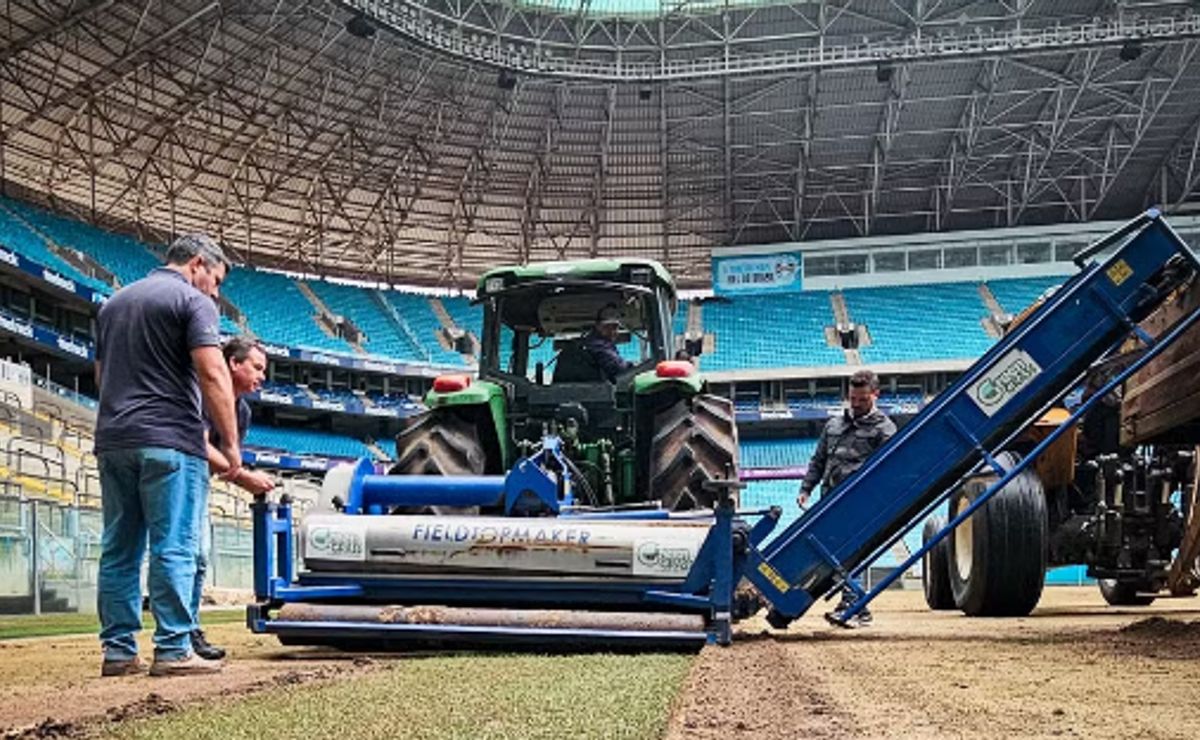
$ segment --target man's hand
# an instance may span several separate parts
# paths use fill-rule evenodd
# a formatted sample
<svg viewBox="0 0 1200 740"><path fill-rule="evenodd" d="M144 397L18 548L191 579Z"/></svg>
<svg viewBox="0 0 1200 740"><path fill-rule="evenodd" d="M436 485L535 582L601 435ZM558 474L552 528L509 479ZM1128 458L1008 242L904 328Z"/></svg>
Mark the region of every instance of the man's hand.
<svg viewBox="0 0 1200 740"><path fill-rule="evenodd" d="M263 471L256 471L243 468L238 478L233 481L238 486L255 495L262 495L267 493L274 489L276 485L275 480Z"/></svg>
<svg viewBox="0 0 1200 740"><path fill-rule="evenodd" d="M800 508L803 509L807 507L809 502L811 493L807 490L801 489L797 497L797 503Z"/></svg>
<svg viewBox="0 0 1200 740"><path fill-rule="evenodd" d="M225 471L220 474L220 479L230 482L235 482L242 470L242 462L240 448L236 442L226 442L220 449L221 454L223 455L228 465Z"/></svg>

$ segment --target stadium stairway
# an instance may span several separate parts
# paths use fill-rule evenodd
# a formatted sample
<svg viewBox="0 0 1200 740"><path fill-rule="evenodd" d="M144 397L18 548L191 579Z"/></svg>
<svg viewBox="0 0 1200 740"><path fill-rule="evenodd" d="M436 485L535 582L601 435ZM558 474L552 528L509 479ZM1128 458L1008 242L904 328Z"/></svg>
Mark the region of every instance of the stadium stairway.
<svg viewBox="0 0 1200 740"><path fill-rule="evenodd" d="M429 305L444 330L439 336L439 341L445 337L446 341L443 345L449 349L460 353L464 362L470 365L476 364L478 352L478 341L473 334L463 327L458 326L440 298L432 295L429 299ZM460 337L466 340L463 352L456 344Z"/></svg>
<svg viewBox="0 0 1200 740"><path fill-rule="evenodd" d="M379 290L369 290L370 298L390 323L396 333L401 340L401 357L410 357L418 361L431 362L430 352L425 348L408 323L392 304Z"/></svg>
<svg viewBox="0 0 1200 740"><path fill-rule="evenodd" d="M383 293L384 298L395 310L411 330L417 341L428 353L431 363L461 367L465 364L462 355L443 344L441 324L430 305L427 296L419 294L393 290Z"/></svg>
<svg viewBox="0 0 1200 740"><path fill-rule="evenodd" d="M832 291L829 295L834 320L833 331L833 336L828 337L835 346L840 346L845 356L845 364L850 365L863 365L863 360L858 347L848 347L842 346L840 336L842 331L857 331L855 324L847 306L842 293L838 291Z"/></svg>
<svg viewBox="0 0 1200 740"><path fill-rule="evenodd" d="M300 293L306 298L316 312L313 318L315 323L326 336L332 339L340 339L348 344L357 354L366 354L366 350L362 346L360 342L338 334L335 328L338 324L337 317L306 281L294 281Z"/></svg>
<svg viewBox="0 0 1200 740"><path fill-rule="evenodd" d="M977 288L981 299L989 315L981 319L982 326L991 338L998 339L1003 335L1000 326L1000 320L1005 314L1003 307L999 304L987 283L980 283Z"/></svg>

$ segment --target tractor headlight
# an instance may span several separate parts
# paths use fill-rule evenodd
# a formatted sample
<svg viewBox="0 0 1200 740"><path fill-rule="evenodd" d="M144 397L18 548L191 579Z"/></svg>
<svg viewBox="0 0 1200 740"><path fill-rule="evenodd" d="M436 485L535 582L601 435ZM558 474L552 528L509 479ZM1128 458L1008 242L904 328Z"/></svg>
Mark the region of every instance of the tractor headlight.
<svg viewBox="0 0 1200 740"><path fill-rule="evenodd" d="M504 277L492 277L485 280L484 293L494 293L502 291L504 287Z"/></svg>
<svg viewBox="0 0 1200 740"><path fill-rule="evenodd" d="M649 285L652 280L652 272L649 268L641 267L633 268L630 272L630 279L632 283Z"/></svg>

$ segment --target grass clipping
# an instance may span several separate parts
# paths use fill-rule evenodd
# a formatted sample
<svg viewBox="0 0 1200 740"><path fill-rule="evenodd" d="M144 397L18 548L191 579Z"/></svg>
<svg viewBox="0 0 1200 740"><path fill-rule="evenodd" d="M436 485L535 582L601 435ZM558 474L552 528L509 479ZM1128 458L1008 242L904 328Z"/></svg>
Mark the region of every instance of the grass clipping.
<svg viewBox="0 0 1200 740"><path fill-rule="evenodd" d="M342 740L409 738L658 738L665 732L672 706L693 659L683 655L587 655L565 656L509 655L453 655L401 659L391 668L364 677L314 686L289 688L160 717L137 720L111 727L107 737L149 739L186 737L192 740L335 738Z"/></svg>

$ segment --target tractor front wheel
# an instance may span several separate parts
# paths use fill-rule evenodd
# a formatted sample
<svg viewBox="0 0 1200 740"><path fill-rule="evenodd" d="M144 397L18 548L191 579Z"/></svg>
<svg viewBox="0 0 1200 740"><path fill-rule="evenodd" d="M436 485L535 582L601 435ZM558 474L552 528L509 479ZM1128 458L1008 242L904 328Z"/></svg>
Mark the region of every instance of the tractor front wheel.
<svg viewBox="0 0 1200 740"><path fill-rule="evenodd" d="M397 457L389 473L405 475L477 476L485 473L486 455L476 425L469 420L452 413L428 411L412 419L396 436ZM462 514L479 512L477 507L465 507L428 506L417 512L407 510L402 513Z"/></svg>

